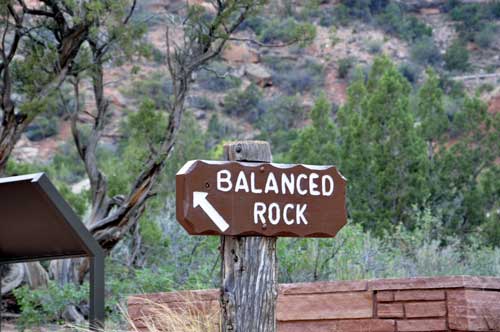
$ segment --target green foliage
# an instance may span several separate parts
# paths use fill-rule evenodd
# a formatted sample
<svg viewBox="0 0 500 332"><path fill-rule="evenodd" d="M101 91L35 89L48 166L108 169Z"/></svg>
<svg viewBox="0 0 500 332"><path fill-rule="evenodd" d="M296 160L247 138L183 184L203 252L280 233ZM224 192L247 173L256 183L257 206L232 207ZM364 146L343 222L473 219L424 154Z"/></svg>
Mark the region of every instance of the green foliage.
<svg viewBox="0 0 500 332"><path fill-rule="evenodd" d="M124 91L125 94L131 97L135 100L141 101L145 98L152 100L156 108L161 109L165 109L171 103L170 98L172 94L172 84L165 72L157 71L152 74L150 79L145 79L134 81L130 89Z"/></svg>
<svg viewBox="0 0 500 332"><path fill-rule="evenodd" d="M331 111L331 105L323 93L316 101L311 113L312 125L300 130L297 138L292 145L289 153L286 157L289 162L295 163L316 164L320 165L331 164L337 164L338 161L335 141L337 136L336 129L330 117Z"/></svg>
<svg viewBox="0 0 500 332"><path fill-rule="evenodd" d="M17 322L22 331L29 327L38 326L38 327L50 322L59 321L62 319L62 314L68 305L78 305L88 298L88 284L77 286L73 284L67 284L63 286L56 284L55 282L49 281L48 287L34 290L26 286L18 288L13 291L21 310L21 314Z"/></svg>
<svg viewBox="0 0 500 332"><path fill-rule="evenodd" d="M366 83L361 80L355 81L348 90L348 100L345 106L340 109L338 114L339 130L341 138L339 165L344 175L350 180L349 184L351 215L354 220L377 232L399 223L409 224L409 208L420 201L425 195L425 184L423 180L427 168L424 155L425 147L414 126L414 118L409 106L410 87L407 81L387 58L376 58Z"/></svg>
<svg viewBox="0 0 500 332"><path fill-rule="evenodd" d="M450 70L465 71L470 67L469 60L469 52L466 47L463 41L456 39L448 48L444 56L445 64L446 69Z"/></svg>
<svg viewBox="0 0 500 332"><path fill-rule="evenodd" d="M273 149L273 158L278 161L281 154L289 150L290 144L296 137L296 133L295 129L304 119L305 115L305 111L299 97L295 96L280 96L269 101L265 101L262 105L264 112L259 119L257 126L261 132L257 139L269 141Z"/></svg>
<svg viewBox="0 0 500 332"><path fill-rule="evenodd" d="M496 0L484 3L463 3L458 1L452 4L451 3L449 15L450 15L451 19L458 22L458 30L462 39L472 41L478 38L482 31L485 35L487 30L493 28L493 25L489 24L488 22L496 20L500 17L500 2ZM486 37L484 34L482 38Z"/></svg>
<svg viewBox="0 0 500 332"><path fill-rule="evenodd" d="M302 46L309 44L315 38L316 32L315 26L309 23L298 23L294 18L288 18L284 20L276 19L270 20L266 27L261 30L259 34L259 39L262 43L271 44L283 43L285 44L298 42Z"/></svg>
<svg viewBox="0 0 500 332"><path fill-rule="evenodd" d="M260 110L258 106L262 98L262 93L256 84L251 83L244 91L233 90L226 95L224 99L223 111L230 115L239 117L244 118L251 122L255 122L260 114Z"/></svg>
<svg viewBox="0 0 500 332"><path fill-rule="evenodd" d="M214 110L215 108L215 103L209 98L205 96L195 96L189 99L189 106L203 110Z"/></svg>
<svg viewBox="0 0 500 332"><path fill-rule="evenodd" d="M438 76L433 70L429 69L427 72L427 78L424 84L420 88L418 92L417 112L416 113L418 117L420 135L425 141L429 142L437 138L441 138L449 127L449 123L448 118L445 112L443 100L443 92L440 87L440 82ZM430 147L431 151L432 153L432 147Z"/></svg>
<svg viewBox="0 0 500 332"><path fill-rule="evenodd" d="M366 41L366 45L369 53L374 54L378 54L382 51L383 43L381 40L373 39L369 39L371 40Z"/></svg>
<svg viewBox="0 0 500 332"><path fill-rule="evenodd" d="M378 24L388 33L394 34L409 42L412 42L426 36L432 36L432 29L424 23L420 21L414 16L405 14L399 4L392 2L385 9L377 18Z"/></svg>
<svg viewBox="0 0 500 332"><path fill-rule="evenodd" d="M238 88L241 84L241 79L231 75L228 73L230 69L228 66L220 62L215 62L210 65L208 69L202 69L198 74L196 80L200 87L207 90L215 92L223 92L230 89Z"/></svg>
<svg viewBox="0 0 500 332"><path fill-rule="evenodd" d="M439 51L432 38L433 37L422 37L414 42L411 48L411 54L412 60L416 62L421 65L429 65L434 66L438 64L441 60L441 55Z"/></svg>
<svg viewBox="0 0 500 332"><path fill-rule="evenodd" d="M40 116L31 124L27 128L25 133L29 140L34 141L39 141L52 136L58 134L59 130L59 120L55 117Z"/></svg>
<svg viewBox="0 0 500 332"><path fill-rule="evenodd" d="M313 59L308 58L298 63L278 57L265 57L264 62L273 70L273 84L279 87L283 91L290 95L300 94L306 92L310 92L320 87L324 84L324 66Z"/></svg>
<svg viewBox="0 0 500 332"><path fill-rule="evenodd" d="M421 74L421 68L417 65L411 62L405 62L400 65L399 68L400 73L412 84L416 84Z"/></svg>
<svg viewBox="0 0 500 332"><path fill-rule="evenodd" d="M491 43L495 40L497 32L497 26L494 24L488 23L490 24L486 24L475 34L474 39L481 48L486 48L490 47Z"/></svg>
<svg viewBox="0 0 500 332"><path fill-rule="evenodd" d="M338 75L337 73L338 78L345 79L348 75L354 64L355 60L351 57L346 57L348 58L343 58L338 61Z"/></svg>
<svg viewBox="0 0 500 332"><path fill-rule="evenodd" d="M500 249L481 245L477 238L471 238L467 245L455 237L447 237L442 231L440 216L432 215L428 209L421 212L414 210L416 229L410 230L400 225L382 238L376 237L370 232L363 231L360 225L349 223L332 239L301 239L283 238L278 241L277 247L280 264L279 271L279 281L285 283L322 280L352 280L382 278L400 278L422 276L449 275L481 275L496 276L500 275ZM443 245L441 241L445 237L448 244Z"/></svg>

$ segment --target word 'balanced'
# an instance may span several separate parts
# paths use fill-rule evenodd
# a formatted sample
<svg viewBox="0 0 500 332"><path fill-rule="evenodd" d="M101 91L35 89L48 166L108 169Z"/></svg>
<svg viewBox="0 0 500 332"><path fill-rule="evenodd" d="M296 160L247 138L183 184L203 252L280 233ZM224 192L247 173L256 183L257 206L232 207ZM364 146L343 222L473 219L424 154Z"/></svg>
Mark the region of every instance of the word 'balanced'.
<svg viewBox="0 0 500 332"><path fill-rule="evenodd" d="M176 175L177 206L177 219L191 235L251 235L274 236L326 237L333 237L346 222L345 192L346 181L334 166L287 165L283 164L204 161L198 160L188 162Z"/></svg>

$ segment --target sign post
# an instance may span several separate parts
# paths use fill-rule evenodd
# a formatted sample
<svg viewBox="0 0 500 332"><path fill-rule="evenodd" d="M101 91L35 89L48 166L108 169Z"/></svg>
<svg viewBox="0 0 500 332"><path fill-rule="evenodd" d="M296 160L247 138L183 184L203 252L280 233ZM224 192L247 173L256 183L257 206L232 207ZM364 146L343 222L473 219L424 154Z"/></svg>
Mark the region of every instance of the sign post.
<svg viewBox="0 0 500 332"><path fill-rule="evenodd" d="M231 331L238 332L248 331L271 332L276 331L277 268L276 247L276 237L260 237L226 236L222 235L221 240L222 265L221 305L222 331L227 332ZM242 142L225 144L224 149L225 159L232 161L243 160L253 162L271 162L272 158L270 146L267 142Z"/></svg>
<svg viewBox="0 0 500 332"><path fill-rule="evenodd" d="M346 224L347 218L345 203L346 181L334 166L288 165L271 163L272 157L269 143L260 141L245 141L226 144L224 148L224 161L189 161L176 175L176 199L177 219L190 235L221 235L222 274L221 297L222 332L272 332L276 331L277 267L276 250L276 240L277 236L302 237L333 237Z"/></svg>

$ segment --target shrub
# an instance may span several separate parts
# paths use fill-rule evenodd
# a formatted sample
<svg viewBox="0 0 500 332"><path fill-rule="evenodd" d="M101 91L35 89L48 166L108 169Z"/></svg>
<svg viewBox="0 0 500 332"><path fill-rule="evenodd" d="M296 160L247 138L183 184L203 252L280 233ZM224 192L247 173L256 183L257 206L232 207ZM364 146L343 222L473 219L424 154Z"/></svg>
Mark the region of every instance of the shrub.
<svg viewBox="0 0 500 332"><path fill-rule="evenodd" d="M381 52L383 43L381 40L373 39L371 39L366 42L366 45L369 53L374 54L378 54Z"/></svg>
<svg viewBox="0 0 500 332"><path fill-rule="evenodd" d="M258 137L258 139L269 141L272 145L275 156L279 158L279 154L289 150L290 144L296 137L296 131L294 130L305 118L305 110L299 97L295 96L280 96L263 102L261 106L263 113L258 121L257 125L261 133Z"/></svg>
<svg viewBox="0 0 500 332"><path fill-rule="evenodd" d="M298 23L294 18L288 18L284 20L273 19L266 28L263 29L259 35L260 42L271 44L276 43L289 43L300 40L301 44L310 42L314 38L316 31L314 25L307 23Z"/></svg>
<svg viewBox="0 0 500 332"><path fill-rule="evenodd" d="M323 66L315 61L314 59L307 59L297 65L295 62L287 61L282 61L282 63L276 63L271 67L274 68L273 79L273 83L289 95L311 91L323 85L324 79L324 75Z"/></svg>
<svg viewBox="0 0 500 332"><path fill-rule="evenodd" d="M495 86L493 84L489 83L486 83L482 84L477 88L476 93L480 95L481 94L485 92L492 92L495 88Z"/></svg>
<svg viewBox="0 0 500 332"><path fill-rule="evenodd" d="M400 73L411 83L413 84L417 82L419 77L420 77L421 69L417 66L411 63L406 62L406 63L401 64L399 68Z"/></svg>
<svg viewBox="0 0 500 332"><path fill-rule="evenodd" d="M476 33L474 39L478 45L482 48L488 48L495 39L496 37L497 28L496 25L492 24L485 24L481 29L480 31Z"/></svg>
<svg viewBox="0 0 500 332"><path fill-rule="evenodd" d="M437 65L441 59L441 55L439 51L432 38L432 37L425 36L417 40L413 45L411 49L411 56L414 61L422 65Z"/></svg>
<svg viewBox="0 0 500 332"><path fill-rule="evenodd" d="M348 77L349 72L353 66L355 60L351 57L345 57L347 58L343 58L338 61L338 78L344 79Z"/></svg>
<svg viewBox="0 0 500 332"><path fill-rule="evenodd" d="M168 77L165 73L161 72L156 72L152 74L151 79L140 80L133 82L132 87L124 92L125 94L137 100L141 101L147 98L151 99L157 109L165 109L170 103L170 96L172 95L173 89L172 84Z"/></svg>
<svg viewBox="0 0 500 332"><path fill-rule="evenodd" d="M189 105L192 107L203 110L214 110L215 106L214 102L207 97L205 96L194 96L190 98L189 99Z"/></svg>
<svg viewBox="0 0 500 332"><path fill-rule="evenodd" d="M265 16L260 15L256 15L251 17L250 17L242 22L243 23L239 26L238 30L242 30L249 29L253 31L256 35L260 35L264 29L265 30L267 28L269 24L269 20L264 17Z"/></svg>
<svg viewBox="0 0 500 332"><path fill-rule="evenodd" d="M334 25L337 21L341 21L337 18L339 17L338 11L340 7L340 6L336 7L330 7L326 8L323 10L321 10L320 14L319 25L323 27L330 27Z"/></svg>
<svg viewBox="0 0 500 332"><path fill-rule="evenodd" d="M50 322L54 322L61 319L64 311L68 305L78 305L88 298L88 285L77 286L72 283L61 286L53 281L49 281L48 287L34 290L27 286L24 286L13 291L21 310L21 314L17 322L22 330L28 327L36 326L40 326Z"/></svg>
<svg viewBox="0 0 500 332"><path fill-rule="evenodd" d="M211 65L207 70L203 70L199 71L196 79L200 87L207 90L215 92L223 92L227 90L239 87L241 84L241 79L238 78L229 74L228 75L229 67L221 62L216 62Z"/></svg>
<svg viewBox="0 0 500 332"><path fill-rule="evenodd" d="M450 46L447 50L444 56L445 64L446 69L451 70L464 71L469 68L469 53L465 45L461 40L457 39Z"/></svg>
<svg viewBox="0 0 500 332"><path fill-rule="evenodd" d="M33 123L28 126L25 133L28 139L32 141L40 141L44 139L58 134L59 130L59 120L57 117L49 116L38 116Z"/></svg>
<svg viewBox="0 0 500 332"><path fill-rule="evenodd" d="M258 87L254 84L251 84L243 91L234 90L230 92L225 96L224 101L223 111L228 114L234 116L241 117L251 122L255 122L258 117L260 113L258 106L259 103L262 98L262 94Z"/></svg>
<svg viewBox="0 0 500 332"><path fill-rule="evenodd" d="M432 36L432 29L424 23L419 20L415 16L405 15L399 4L392 3L385 8L384 12L377 17L378 23L386 32L397 35L403 39L410 42L426 36Z"/></svg>

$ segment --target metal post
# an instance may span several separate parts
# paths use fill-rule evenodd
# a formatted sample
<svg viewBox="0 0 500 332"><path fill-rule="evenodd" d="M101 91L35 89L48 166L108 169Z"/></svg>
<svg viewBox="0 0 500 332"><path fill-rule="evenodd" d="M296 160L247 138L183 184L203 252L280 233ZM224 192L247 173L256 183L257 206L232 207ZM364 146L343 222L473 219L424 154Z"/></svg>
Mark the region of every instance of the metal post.
<svg viewBox="0 0 500 332"><path fill-rule="evenodd" d="M104 311L105 310L104 305L105 302L104 297L105 290L104 269L105 269L103 256L98 255L94 257L90 257L90 301L89 326L91 331L103 331L104 329L105 316Z"/></svg>

